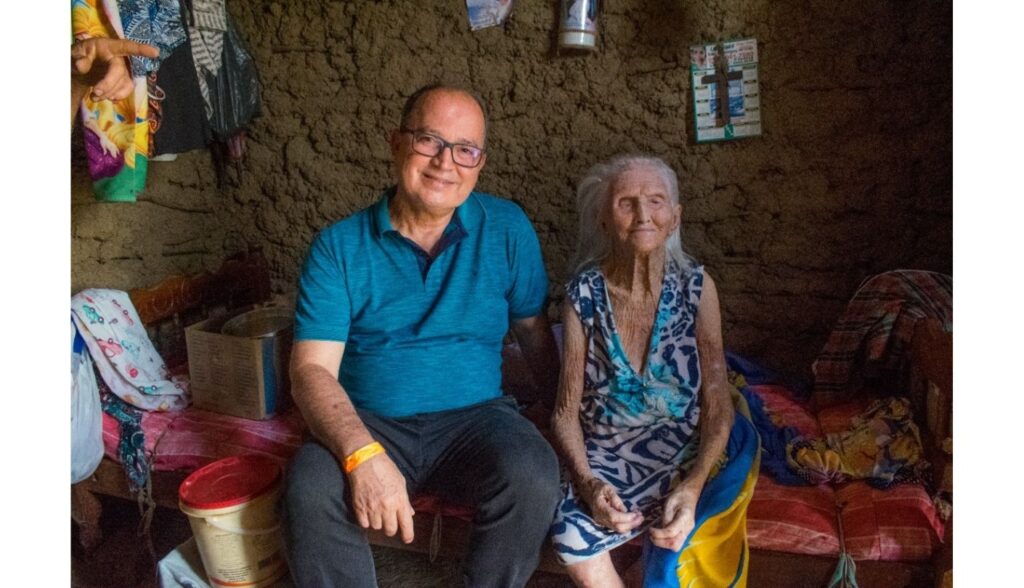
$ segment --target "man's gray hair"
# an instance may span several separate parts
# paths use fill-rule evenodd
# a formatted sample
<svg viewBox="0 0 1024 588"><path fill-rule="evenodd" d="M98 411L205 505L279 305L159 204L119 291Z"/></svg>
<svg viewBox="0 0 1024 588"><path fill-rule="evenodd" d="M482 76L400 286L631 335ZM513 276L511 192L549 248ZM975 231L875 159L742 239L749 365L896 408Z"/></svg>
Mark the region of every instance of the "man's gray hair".
<svg viewBox="0 0 1024 588"><path fill-rule="evenodd" d="M619 175L632 168L641 167L649 168L657 174L662 181L672 204L679 204L679 195L677 175L662 159L653 156L636 154L620 154L590 168L577 186L577 206L579 213L579 225L575 258L572 263L573 276L602 262L610 252L611 243L608 231L601 226L607 206L611 186ZM695 260L683 251L681 243L681 224L679 229L672 233L665 242L666 256L675 261L685 274L696 264Z"/></svg>

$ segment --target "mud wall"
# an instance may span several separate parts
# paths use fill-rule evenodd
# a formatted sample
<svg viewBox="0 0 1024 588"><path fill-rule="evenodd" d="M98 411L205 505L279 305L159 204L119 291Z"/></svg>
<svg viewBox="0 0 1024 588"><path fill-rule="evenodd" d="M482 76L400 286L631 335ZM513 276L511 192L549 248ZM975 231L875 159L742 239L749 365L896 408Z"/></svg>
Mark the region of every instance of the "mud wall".
<svg viewBox="0 0 1024 588"><path fill-rule="evenodd" d="M876 0L840 3L815 0L615 0L603 8L600 50L592 54L560 54L554 49L558 2L518 2L505 26L470 33L464 2L343 2L323 0L229 2L229 7L260 69L265 114L253 124L241 173L220 190L207 152L187 152L173 162L151 163L147 190L135 204L99 204L91 196L80 151L72 152L72 282L74 290L89 286L128 288L149 284L168 274L215 267L223 256L250 245L260 245L271 260L275 291L292 291L305 249L317 229L370 203L390 181L386 131L395 127L405 95L436 78L472 86L485 98L490 114L489 158L478 188L517 200L536 224L557 302L574 244L575 210L572 186L588 166L619 151L645 151L664 157L679 173L684 208L683 243L717 279L721 293L727 347L793 374L804 374L846 301L864 276L897 267L952 271L952 2ZM693 138L688 55L690 44L742 37L758 38L764 137L697 146Z"/></svg>

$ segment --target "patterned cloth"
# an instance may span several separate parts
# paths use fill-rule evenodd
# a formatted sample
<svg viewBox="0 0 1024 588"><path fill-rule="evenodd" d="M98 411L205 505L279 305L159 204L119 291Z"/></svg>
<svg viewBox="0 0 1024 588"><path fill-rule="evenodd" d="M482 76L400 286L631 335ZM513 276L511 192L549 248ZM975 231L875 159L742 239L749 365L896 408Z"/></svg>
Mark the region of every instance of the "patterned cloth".
<svg viewBox="0 0 1024 588"><path fill-rule="evenodd" d="M872 277L865 281L853 297L831 333L825 346L812 366L814 377L813 397L819 407L830 406L850 399L858 390L860 381L879 377L897 369L907 354L916 322L923 318L936 318L942 321L947 331L951 331L953 319L952 280L950 276L934 272L914 270L895 270Z"/></svg>
<svg viewBox="0 0 1024 588"><path fill-rule="evenodd" d="M563 484L564 499L557 510L551 533L557 556L565 564L578 563L627 542L657 522L662 515L664 498L678 480L678 471L688 469L697 455L699 436L694 435L700 415L698 396L701 380L696 341L696 319L704 278L703 267L697 267L685 274L670 260L666 267L645 368L640 374L632 367L621 342L604 277L598 267L583 272L567 286L568 295L580 319L589 343L584 378L584 389L580 414L589 464L594 474L614 487L627 509L641 511L645 522L628 534L618 534L597 525L567 479ZM756 480L757 466L750 470L750 461L757 461L757 435L745 417L737 416L726 464L739 458L742 438L753 439L753 450L746 453L748 459L730 498L711 492L702 494L701 503L709 503L714 495L732 505L740 493L738 489L750 473ZM693 551L684 546L682 554L661 554L656 565L665 564L667 558L692 558ZM727 539L745 550L745 524L733 527L740 533ZM745 521L745 503L732 510ZM745 556L735 551L730 553L745 562ZM716 565L702 557L702 564ZM729 579L737 572L733 566ZM742 499L749 501L750 491Z"/></svg>
<svg viewBox="0 0 1024 588"><path fill-rule="evenodd" d="M152 344L127 294L123 291L103 289L86 289L71 297L71 310L77 327L83 337L98 371L111 391L128 404L144 410L173 411L185 408L190 400L187 380L171 376L164 362Z"/></svg>
<svg viewBox="0 0 1024 588"><path fill-rule="evenodd" d="M923 459L923 451L918 429L912 418L910 401L904 398L892 397L875 401L862 413L851 420L849 429L838 434L829 434L823 439L795 439L788 444L786 453L791 469L813 484L829 483L842 483L852 479L863 479L872 487L883 489L903 482L919 482L927 478L929 463Z"/></svg>
<svg viewBox="0 0 1024 588"><path fill-rule="evenodd" d="M725 461L710 477L702 492L695 511L695 527L678 552L654 546L648 534L644 544L644 588L687 588L699 586L742 587L748 585L749 545L746 531L748 510L758 478L759 462L759 440L744 398L734 388L733 399L736 409L735 421L725 450Z"/></svg>
<svg viewBox="0 0 1024 588"><path fill-rule="evenodd" d="M160 63L185 41L186 35L180 16L181 10L178 0L119 0L118 6L126 38L157 47L160 51L160 56L156 59L140 56L130 57L133 76L144 76L159 69Z"/></svg>
<svg viewBox="0 0 1024 588"><path fill-rule="evenodd" d="M133 76L134 94L118 101L101 100L95 102L86 94L80 108L89 169L97 199L105 201L134 201L144 188L148 163L149 137L147 81L143 74ZM73 35L78 40L98 37L109 38L125 38L116 0L72 0Z"/></svg>
<svg viewBox="0 0 1024 588"><path fill-rule="evenodd" d="M224 45L224 37L228 27L225 0L193 0L188 34L190 39L198 84L205 103L205 109L207 120L213 117L213 106L207 79L217 77L220 73L223 61Z"/></svg>
<svg viewBox="0 0 1024 588"><path fill-rule="evenodd" d="M698 394L702 382L696 350L696 317L704 276L702 265L683 276L675 262L667 262L644 373L636 374L622 346L602 272L597 267L579 274L566 288L589 342L580 415L588 460L594 475L614 486L627 509L639 509L645 522L628 534L618 534L595 523L583 502L577 499L571 481L563 481L564 500L557 509L551 535L558 557L565 565L582 561L629 541L655 523L663 512L663 500L671 488L680 466L688 467L696 457L698 437L694 435L700 414Z"/></svg>
<svg viewBox="0 0 1024 588"><path fill-rule="evenodd" d="M100 387L102 391L101 398L103 405L103 411L117 421L119 430L118 437L117 454L118 460L123 466L131 490L136 492L146 487L150 471L150 461L145 450L145 436L142 425L143 412L136 408L126 403L110 391L108 387L101 382Z"/></svg>

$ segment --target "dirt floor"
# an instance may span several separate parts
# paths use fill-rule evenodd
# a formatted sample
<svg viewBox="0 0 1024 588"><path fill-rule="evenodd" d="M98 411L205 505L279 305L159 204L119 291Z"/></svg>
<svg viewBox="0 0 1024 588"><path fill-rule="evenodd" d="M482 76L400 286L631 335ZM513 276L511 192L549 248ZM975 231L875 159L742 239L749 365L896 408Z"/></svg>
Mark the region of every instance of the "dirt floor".
<svg viewBox="0 0 1024 588"><path fill-rule="evenodd" d="M127 501L102 497L104 509L103 526L103 542L89 555L84 554L78 543L77 529L72 525L71 566L72 588L153 588L158 586L155 563L146 546L146 540L137 533L140 518L136 505ZM381 547L374 547L379 587L384 588L444 588L460 586L460 560L440 557L432 563L426 555ZM158 560L192 536L186 517L179 512L158 507L151 523L153 550ZM537 572L530 582L527 588L570 588L572 585L567 576Z"/></svg>

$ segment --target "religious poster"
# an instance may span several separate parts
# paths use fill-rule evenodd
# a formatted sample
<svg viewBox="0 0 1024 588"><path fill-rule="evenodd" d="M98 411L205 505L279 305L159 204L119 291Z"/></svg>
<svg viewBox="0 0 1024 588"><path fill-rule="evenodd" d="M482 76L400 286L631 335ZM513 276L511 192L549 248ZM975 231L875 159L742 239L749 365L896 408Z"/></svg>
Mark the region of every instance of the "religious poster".
<svg viewBox="0 0 1024 588"><path fill-rule="evenodd" d="M696 137L698 143L758 136L762 134L759 97L757 39L743 39L729 42L691 46L691 76Z"/></svg>

